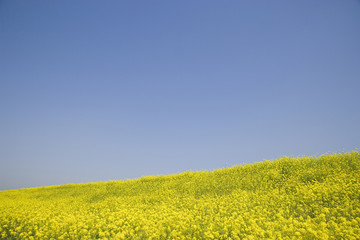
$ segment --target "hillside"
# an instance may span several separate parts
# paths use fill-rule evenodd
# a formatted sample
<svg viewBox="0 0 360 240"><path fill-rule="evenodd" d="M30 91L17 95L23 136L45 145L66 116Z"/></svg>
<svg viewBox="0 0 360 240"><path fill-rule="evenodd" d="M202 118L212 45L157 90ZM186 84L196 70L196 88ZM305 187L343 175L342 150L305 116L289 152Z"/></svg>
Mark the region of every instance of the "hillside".
<svg viewBox="0 0 360 240"><path fill-rule="evenodd" d="M282 158L274 161L269 161L207 172L186 172L178 175L144 177L136 180L117 181L82 184L76 184L5 191L0 191L0 239L357 239L360 235L360 155L357 150L350 153L328 154L317 157Z"/></svg>

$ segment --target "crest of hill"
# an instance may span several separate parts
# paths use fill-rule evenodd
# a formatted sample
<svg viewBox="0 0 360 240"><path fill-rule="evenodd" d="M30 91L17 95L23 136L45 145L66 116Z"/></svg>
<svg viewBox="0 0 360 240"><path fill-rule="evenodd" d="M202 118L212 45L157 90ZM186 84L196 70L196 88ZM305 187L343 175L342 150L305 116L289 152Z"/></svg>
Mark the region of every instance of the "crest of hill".
<svg viewBox="0 0 360 240"><path fill-rule="evenodd" d="M214 196L220 196L242 191L263 193L276 191L286 194L296 193L300 188L323 182L343 183L360 173L360 155L358 150L353 152L343 153L327 154L316 157L285 157L272 161L265 161L253 164L239 165L228 168L211 171L189 172L164 176L148 176L133 180L101 182L82 184L71 184L36 188L2 191L0 196L7 197L14 197L19 194L25 195L29 198L33 198L46 200L72 197L80 199L87 202L94 202L108 198L119 197L145 197L150 198L153 196L180 197L193 197L198 198Z"/></svg>

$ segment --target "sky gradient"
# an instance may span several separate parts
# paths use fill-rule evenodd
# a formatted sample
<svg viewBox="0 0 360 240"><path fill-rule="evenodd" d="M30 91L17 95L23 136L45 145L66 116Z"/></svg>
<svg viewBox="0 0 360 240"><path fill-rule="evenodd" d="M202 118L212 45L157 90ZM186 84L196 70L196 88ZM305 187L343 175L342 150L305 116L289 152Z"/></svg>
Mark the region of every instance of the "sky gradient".
<svg viewBox="0 0 360 240"><path fill-rule="evenodd" d="M171 174L187 171L208 170L288 156L311 155L354 150L360 147L360 1L325 0L321 1L119 1L52 1L0 0L0 190L63 184L129 179L150 175Z"/></svg>

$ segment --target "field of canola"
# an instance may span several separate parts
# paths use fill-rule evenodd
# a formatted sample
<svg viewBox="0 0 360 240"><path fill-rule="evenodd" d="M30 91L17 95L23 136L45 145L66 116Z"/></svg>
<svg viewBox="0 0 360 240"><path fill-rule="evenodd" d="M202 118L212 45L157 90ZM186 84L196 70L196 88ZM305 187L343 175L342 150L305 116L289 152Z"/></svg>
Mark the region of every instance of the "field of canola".
<svg viewBox="0 0 360 240"><path fill-rule="evenodd" d="M286 157L273 161L269 161L207 172L188 172L176 175L143 177L135 180L117 181L82 184L76 184L5 191L0 191L0 239L323 239L360 239L360 155L358 151L313 157L290 158Z"/></svg>

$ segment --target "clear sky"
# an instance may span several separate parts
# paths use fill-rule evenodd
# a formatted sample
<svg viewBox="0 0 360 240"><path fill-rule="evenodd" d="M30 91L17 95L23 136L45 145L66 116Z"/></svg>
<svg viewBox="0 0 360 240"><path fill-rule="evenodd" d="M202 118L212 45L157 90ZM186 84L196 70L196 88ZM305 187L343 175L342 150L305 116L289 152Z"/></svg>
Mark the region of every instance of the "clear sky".
<svg viewBox="0 0 360 240"><path fill-rule="evenodd" d="M0 0L0 190L40 186L138 178L142 176L179 173L189 170L211 170L244 163L250 163L279 158L285 155L311 155L354 150L360 146L360 1L351 0L257 1L214 1L210 0L172 1L112 1L66 0L56 1Z"/></svg>

